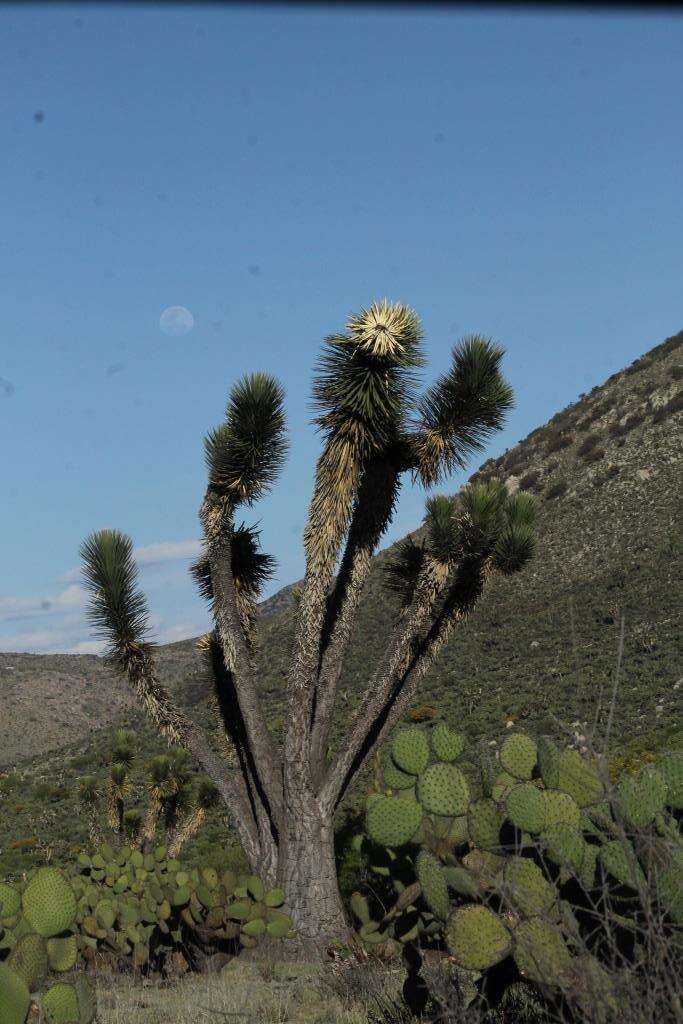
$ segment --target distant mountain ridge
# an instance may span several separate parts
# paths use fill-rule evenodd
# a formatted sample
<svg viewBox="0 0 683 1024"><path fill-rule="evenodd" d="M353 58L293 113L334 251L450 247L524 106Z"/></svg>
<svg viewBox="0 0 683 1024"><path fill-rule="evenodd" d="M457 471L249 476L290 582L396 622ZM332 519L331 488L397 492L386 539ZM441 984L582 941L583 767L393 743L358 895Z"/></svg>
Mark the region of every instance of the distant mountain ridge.
<svg viewBox="0 0 683 1024"><path fill-rule="evenodd" d="M520 578L496 582L469 624L456 636L424 686L430 699L448 702L454 680L469 679L466 700L476 703L478 690L487 717L498 722L502 713L524 717L535 711L550 711L554 701L544 699L561 680L565 687L574 655L566 646L569 608L575 609L574 640L588 646L578 659L584 667L583 686L613 660L620 611L627 610L630 631L627 647L641 685L643 674L652 679L652 700L668 688L676 703L681 669L676 623L681 610L680 579L681 390L683 332L679 332L554 416L497 459L489 459L469 479L478 481L496 475L539 496L539 556ZM0 769L84 741L96 731L138 714L124 684L101 659L92 655L36 655L0 653ZM345 670L343 687L351 703L385 637L392 602L381 589L381 571L394 546L378 554L365 599L365 610ZM281 693L292 629L293 583L262 602L262 687L275 700ZM193 639L159 647L159 674L187 705L201 704L207 690ZM511 672L534 678L530 689L509 686ZM582 702L564 700L564 710L579 714ZM666 697L662 712L646 712L647 720L667 717Z"/></svg>

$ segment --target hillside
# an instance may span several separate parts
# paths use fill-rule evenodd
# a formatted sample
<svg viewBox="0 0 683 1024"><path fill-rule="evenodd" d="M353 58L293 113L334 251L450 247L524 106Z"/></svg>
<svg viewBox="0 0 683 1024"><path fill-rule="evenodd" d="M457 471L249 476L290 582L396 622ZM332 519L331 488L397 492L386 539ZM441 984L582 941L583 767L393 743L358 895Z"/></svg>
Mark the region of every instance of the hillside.
<svg viewBox="0 0 683 1024"><path fill-rule="evenodd" d="M578 736L589 735L597 714L599 730L604 726L618 648L620 617L625 615L625 640L612 733L615 744L642 754L666 742L680 725L683 694L680 641L681 599L681 541L680 524L683 346L682 331L571 405L499 458L482 464L471 480L497 476L538 496L538 556L524 573L511 579L496 579L470 621L459 630L425 683L422 698L446 708L471 737L499 735L511 718L555 731L564 727ZM133 724L150 754L159 742L125 697L125 690L99 658L88 656L40 656L0 654L3 717L0 721L0 765L15 768L0 784L0 877L12 847L28 836L27 851L49 838L57 850L78 840L82 828L74 824L74 780L87 770L102 770L106 746L104 729L121 720ZM338 725L342 727L344 707L352 707L383 644L393 604L382 588L382 569L393 552L390 547L378 555L364 601L364 611L345 668ZM293 623L291 586L264 603L262 629L262 684L274 732L282 727L281 699ZM191 640L160 648L161 676L207 722L204 684ZM46 811L32 797L52 789Z"/></svg>

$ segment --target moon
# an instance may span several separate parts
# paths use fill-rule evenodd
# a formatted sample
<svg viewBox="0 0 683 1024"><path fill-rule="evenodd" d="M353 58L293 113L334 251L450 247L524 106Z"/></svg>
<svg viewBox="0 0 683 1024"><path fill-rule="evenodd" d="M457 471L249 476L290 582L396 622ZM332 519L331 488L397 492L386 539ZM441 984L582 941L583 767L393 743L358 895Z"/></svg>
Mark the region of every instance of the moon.
<svg viewBox="0 0 683 1024"><path fill-rule="evenodd" d="M159 325L161 330L166 334L172 336L181 336L186 334L191 331L194 325L194 318L191 312L185 307L179 305L176 305L165 308L160 316Z"/></svg>

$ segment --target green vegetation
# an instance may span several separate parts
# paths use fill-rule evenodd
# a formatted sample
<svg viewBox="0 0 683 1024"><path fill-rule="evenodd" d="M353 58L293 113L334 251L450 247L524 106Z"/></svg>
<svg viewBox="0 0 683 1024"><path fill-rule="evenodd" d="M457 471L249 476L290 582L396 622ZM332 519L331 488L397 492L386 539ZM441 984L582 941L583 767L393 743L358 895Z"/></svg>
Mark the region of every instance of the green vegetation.
<svg viewBox="0 0 683 1024"><path fill-rule="evenodd" d="M399 732L368 796L366 808L366 838L358 836L378 881L369 886L371 900L357 890L349 901L365 948L384 957L396 956L403 946L416 944L423 950L446 946L461 973L460 979L468 993L465 1005L500 1003L507 986L530 980L547 1001L567 1000L583 1012L597 1005L617 1008L612 980L603 965L605 948L626 942L625 962L638 971L641 951L633 936L645 935L652 920L660 920L661 937L675 948L683 926L683 843L677 819L683 807L683 748L632 774L626 772L613 787L604 758L583 756L573 747L560 748L547 736L537 741L521 731L507 734L495 764L486 745L480 750L478 780L467 768L439 760L445 724L430 723ZM413 750L428 747L431 757L406 764L406 736ZM395 767L412 775L413 789L393 788ZM449 750L462 752L462 738L451 732ZM491 972L510 958L510 970ZM673 1001L676 983L671 981L668 998Z"/></svg>

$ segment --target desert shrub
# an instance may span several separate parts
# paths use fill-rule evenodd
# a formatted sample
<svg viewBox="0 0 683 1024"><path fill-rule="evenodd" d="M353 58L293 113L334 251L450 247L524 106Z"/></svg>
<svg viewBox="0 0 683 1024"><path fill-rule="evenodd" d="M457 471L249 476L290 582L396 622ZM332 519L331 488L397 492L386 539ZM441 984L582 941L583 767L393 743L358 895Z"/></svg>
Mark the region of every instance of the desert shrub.
<svg viewBox="0 0 683 1024"><path fill-rule="evenodd" d="M614 406L614 402L612 398L607 398L602 401L594 405L589 411L586 417L585 422L589 425L601 418L607 413L612 410Z"/></svg>
<svg viewBox="0 0 683 1024"><path fill-rule="evenodd" d="M600 440L600 436L597 434L589 434L584 440L577 450L577 455L580 457L584 457L592 450L593 450Z"/></svg>
<svg viewBox="0 0 683 1024"><path fill-rule="evenodd" d="M627 433L644 422L645 418L643 413L638 412L632 414L627 417L623 424L618 422L611 424L609 428L609 432L612 437L620 437Z"/></svg>
<svg viewBox="0 0 683 1024"><path fill-rule="evenodd" d="M597 462L605 456L605 450L601 447L592 447L584 454L583 459L585 463L592 463Z"/></svg>
<svg viewBox="0 0 683 1024"><path fill-rule="evenodd" d="M561 479L548 487L545 493L545 499L552 499L564 495L568 488L567 480Z"/></svg>
<svg viewBox="0 0 683 1024"><path fill-rule="evenodd" d="M596 477L594 482L595 486L600 486L619 475L620 471L620 467L614 464L610 464L604 473Z"/></svg>
<svg viewBox="0 0 683 1024"><path fill-rule="evenodd" d="M14 773L10 773L0 779L0 795L5 795L10 793L17 789L21 784L21 780L18 774Z"/></svg>
<svg viewBox="0 0 683 1024"><path fill-rule="evenodd" d="M574 440L572 435L557 430L549 434L546 444L546 454L550 454L557 451L570 447Z"/></svg>
<svg viewBox="0 0 683 1024"><path fill-rule="evenodd" d="M95 761L95 756L91 753L83 753L72 758L69 764L69 767L76 770L93 765Z"/></svg>
<svg viewBox="0 0 683 1024"><path fill-rule="evenodd" d="M519 484L520 490L536 490L541 476L540 471L536 470L530 471L520 478Z"/></svg>
<svg viewBox="0 0 683 1024"><path fill-rule="evenodd" d="M644 356L635 361L623 371L625 375L629 376L641 372L649 367L653 362L652 358L648 356Z"/></svg>
<svg viewBox="0 0 683 1024"><path fill-rule="evenodd" d="M653 422L658 423L662 422L667 419L670 415L683 410L683 393L679 393L656 411L653 417Z"/></svg>
<svg viewBox="0 0 683 1024"><path fill-rule="evenodd" d="M34 787L34 794L36 798L42 801L48 801L52 802L66 798L68 796L68 792L64 787L55 785L47 782L39 782Z"/></svg>

